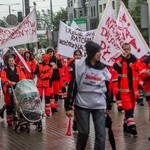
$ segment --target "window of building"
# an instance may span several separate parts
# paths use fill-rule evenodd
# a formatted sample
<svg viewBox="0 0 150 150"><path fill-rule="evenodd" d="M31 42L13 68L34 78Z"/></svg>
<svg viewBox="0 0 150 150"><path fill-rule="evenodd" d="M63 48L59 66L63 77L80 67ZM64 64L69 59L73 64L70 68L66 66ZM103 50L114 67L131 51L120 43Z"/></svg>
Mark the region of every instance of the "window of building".
<svg viewBox="0 0 150 150"><path fill-rule="evenodd" d="M69 20L73 20L73 14L71 12L69 15Z"/></svg>
<svg viewBox="0 0 150 150"><path fill-rule="evenodd" d="M106 4L103 4L103 12L105 10L106 6Z"/></svg>
<svg viewBox="0 0 150 150"><path fill-rule="evenodd" d="M93 15L96 16L96 10L94 5L93 8Z"/></svg>
<svg viewBox="0 0 150 150"><path fill-rule="evenodd" d="M81 9L79 12L80 17L81 16L83 16L83 11Z"/></svg>
<svg viewBox="0 0 150 150"><path fill-rule="evenodd" d="M68 0L68 7L70 7L70 0Z"/></svg>
<svg viewBox="0 0 150 150"><path fill-rule="evenodd" d="M102 13L104 11L102 9L102 5L99 5L99 12Z"/></svg>
<svg viewBox="0 0 150 150"><path fill-rule="evenodd" d="M91 15L93 18L93 7L91 7Z"/></svg>
<svg viewBox="0 0 150 150"><path fill-rule="evenodd" d="M114 10L115 8L115 1L112 1L112 6Z"/></svg>
<svg viewBox="0 0 150 150"><path fill-rule="evenodd" d="M72 0L71 0L70 4L72 8L73 4Z"/></svg>
<svg viewBox="0 0 150 150"><path fill-rule="evenodd" d="M85 10L85 16L88 16L88 7L86 7Z"/></svg>

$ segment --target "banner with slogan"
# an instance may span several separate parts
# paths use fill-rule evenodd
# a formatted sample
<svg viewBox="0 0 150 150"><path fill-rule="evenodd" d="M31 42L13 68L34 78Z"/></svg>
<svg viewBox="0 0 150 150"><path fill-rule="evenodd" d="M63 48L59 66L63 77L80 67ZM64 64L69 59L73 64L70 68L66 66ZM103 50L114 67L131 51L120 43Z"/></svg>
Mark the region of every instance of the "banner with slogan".
<svg viewBox="0 0 150 150"><path fill-rule="evenodd" d="M112 0L109 0L104 11L101 19L98 26L95 36L93 41L97 43L101 46L102 50L101 51L101 61L105 64L111 66L112 66L116 58L120 55L121 51L121 47L120 46L118 41L117 43L116 37L117 31L117 27L116 23L115 14L112 5Z"/></svg>
<svg viewBox="0 0 150 150"><path fill-rule="evenodd" d="M12 28L6 28L0 27L0 49L4 48L11 47L18 45L29 43L33 43L37 41L37 27L36 16L36 12L34 8L29 15L17 26Z"/></svg>
<svg viewBox="0 0 150 150"><path fill-rule="evenodd" d="M76 30L68 26L64 23L61 21L60 20L59 30L58 47L58 54L68 57L73 57L73 52L78 49L81 50L84 57L86 56L85 45L87 41L92 41L95 35L95 30L86 31L82 31Z"/></svg>
<svg viewBox="0 0 150 150"><path fill-rule="evenodd" d="M128 11L124 5L122 1L121 4L118 16L117 21L118 34L116 35L116 39L119 40L120 45L122 45L124 43L129 43L131 47L131 51L133 55L134 55L138 58L140 58L146 54L149 50L148 46L145 41L137 27L135 23L130 15Z"/></svg>

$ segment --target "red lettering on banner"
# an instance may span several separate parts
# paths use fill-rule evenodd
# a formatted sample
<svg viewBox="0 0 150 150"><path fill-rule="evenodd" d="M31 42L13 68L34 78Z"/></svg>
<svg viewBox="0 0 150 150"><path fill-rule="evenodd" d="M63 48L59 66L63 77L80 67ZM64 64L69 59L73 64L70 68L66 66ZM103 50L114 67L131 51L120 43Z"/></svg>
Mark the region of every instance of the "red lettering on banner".
<svg viewBox="0 0 150 150"><path fill-rule="evenodd" d="M105 61L106 60L106 56L104 55L111 54L111 52L109 50L110 46L108 46L106 50L103 51L102 57Z"/></svg>
<svg viewBox="0 0 150 150"><path fill-rule="evenodd" d="M113 36L117 34L116 28L117 29L116 21L112 19L109 17L107 18L109 19L107 19L104 27L102 27L101 34L101 36L106 40L104 43L104 41L101 41L101 47L102 45L106 45L106 43L105 42L107 42L107 44L111 44L115 46L114 47L117 49L115 50L120 50L120 48L118 44L116 42L116 38L117 37ZM105 47L106 49L106 46Z"/></svg>
<svg viewBox="0 0 150 150"><path fill-rule="evenodd" d="M97 81L101 81L101 78L94 76L86 74L86 75L85 79Z"/></svg>
<svg viewBox="0 0 150 150"><path fill-rule="evenodd" d="M125 12L119 19L119 21L121 25L123 24L123 26L119 26L118 27L119 33L120 34L116 35L117 39L117 41L118 39L121 45L125 42L128 42L138 53L141 52L141 49L137 47L137 42L135 38L130 31L130 22L128 22L126 18L127 18ZM120 36L121 38L118 37Z"/></svg>
<svg viewBox="0 0 150 150"><path fill-rule="evenodd" d="M28 18L17 27L19 28L14 28L10 30L11 29L8 29L0 28L0 45L1 45L5 44L8 40L13 39L15 39L19 37L25 37L23 36L27 37L31 35L37 34L36 33L36 29L37 31L36 26L36 22L31 22L33 21L28 19L30 18Z"/></svg>

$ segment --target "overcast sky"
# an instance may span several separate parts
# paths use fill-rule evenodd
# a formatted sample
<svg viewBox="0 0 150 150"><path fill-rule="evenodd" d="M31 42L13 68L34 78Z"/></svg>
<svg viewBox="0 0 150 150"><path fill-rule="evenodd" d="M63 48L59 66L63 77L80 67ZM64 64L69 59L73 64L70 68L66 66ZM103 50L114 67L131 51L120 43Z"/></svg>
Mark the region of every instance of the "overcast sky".
<svg viewBox="0 0 150 150"><path fill-rule="evenodd" d="M11 8L11 14L15 14L16 16L17 12L18 11L22 11L22 1L25 1L23 0L0 0L0 18L1 20L4 16L5 18L8 14L9 16L9 7L5 5L6 6L2 5L1 4L3 4L12 5ZM50 9L50 0L30 0L30 4L31 8L33 6L33 2L35 1L37 5L37 10L45 9L44 10ZM67 6L67 0L52 0L53 8L53 12L56 12L60 10L60 7L66 8ZM14 5L14 4L18 3L20 4L18 5Z"/></svg>

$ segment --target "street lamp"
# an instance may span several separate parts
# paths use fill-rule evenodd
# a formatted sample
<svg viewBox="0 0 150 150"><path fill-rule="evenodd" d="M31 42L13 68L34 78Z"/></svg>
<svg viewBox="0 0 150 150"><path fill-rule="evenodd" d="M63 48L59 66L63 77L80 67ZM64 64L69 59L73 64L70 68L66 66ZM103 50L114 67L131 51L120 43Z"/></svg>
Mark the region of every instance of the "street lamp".
<svg viewBox="0 0 150 150"><path fill-rule="evenodd" d="M16 5L20 5L20 3L16 3L12 4L0 4L2 7L2 5L10 7L9 8L9 16L11 13L11 6Z"/></svg>

